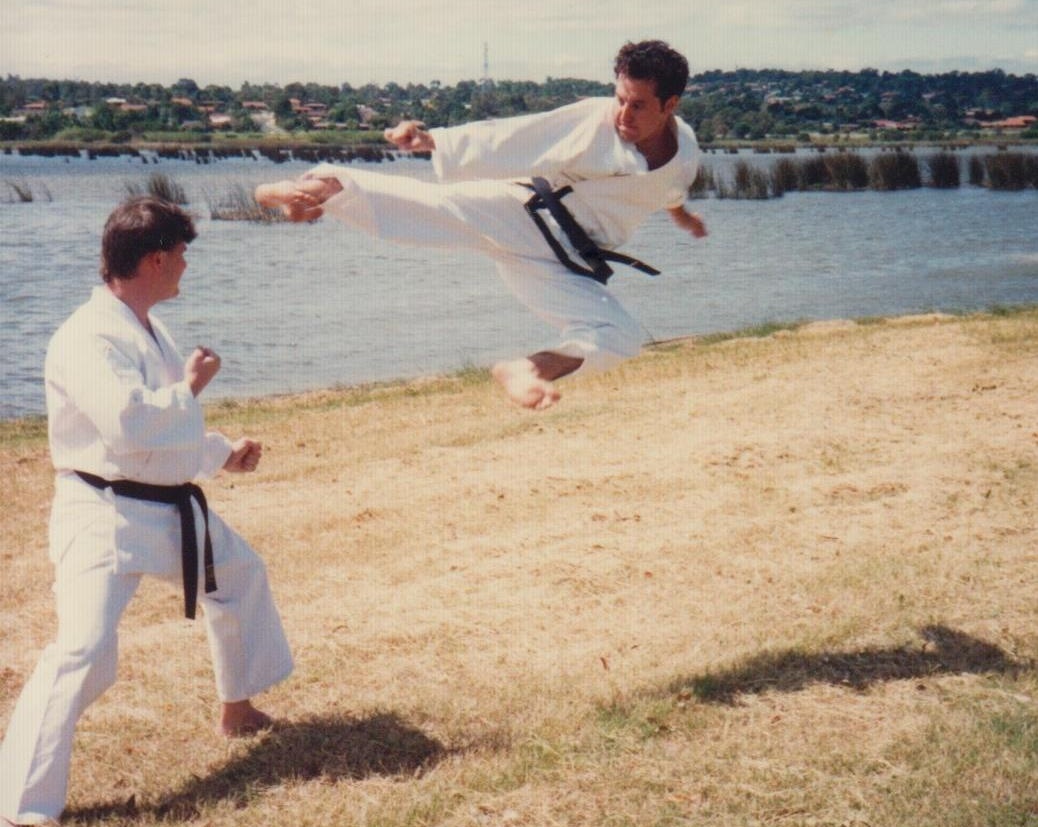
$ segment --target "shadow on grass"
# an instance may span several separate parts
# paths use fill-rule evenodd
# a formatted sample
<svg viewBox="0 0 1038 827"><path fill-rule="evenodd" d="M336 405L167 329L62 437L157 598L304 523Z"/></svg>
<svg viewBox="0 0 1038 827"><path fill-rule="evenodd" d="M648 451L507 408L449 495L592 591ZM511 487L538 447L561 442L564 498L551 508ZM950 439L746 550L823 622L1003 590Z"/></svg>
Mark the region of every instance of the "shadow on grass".
<svg viewBox="0 0 1038 827"><path fill-rule="evenodd" d="M197 820L206 804L225 801L242 806L263 789L284 783L319 778L331 781L379 776L415 775L434 765L449 752L440 743L400 720L398 716L384 713L358 720L334 717L278 724L245 753L204 777L195 776L180 789L153 803L139 803L133 800L68 810L63 814L66 823L115 822L129 823L140 819L171 821Z"/></svg>
<svg viewBox="0 0 1038 827"><path fill-rule="evenodd" d="M994 673L1015 674L1034 666L1015 661L997 646L944 626L932 625L921 629L922 645L864 649L860 651L810 654L794 651L762 654L730 669L676 682L670 688L679 694L688 693L704 702L730 705L736 703L740 695L763 693L767 691L791 692L801 690L812 684L827 683L863 690L879 682L923 678L935 675L964 673L985 674Z"/></svg>

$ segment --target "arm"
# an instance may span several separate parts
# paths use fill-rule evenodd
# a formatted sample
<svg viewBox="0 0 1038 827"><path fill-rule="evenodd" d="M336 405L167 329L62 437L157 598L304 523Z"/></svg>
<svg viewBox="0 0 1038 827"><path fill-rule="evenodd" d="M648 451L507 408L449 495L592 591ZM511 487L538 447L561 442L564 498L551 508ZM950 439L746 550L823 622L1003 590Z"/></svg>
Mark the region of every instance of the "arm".
<svg viewBox="0 0 1038 827"><path fill-rule="evenodd" d="M704 238L708 233L705 224L700 216L696 213L690 213L682 206L667 209L674 224L697 238Z"/></svg>
<svg viewBox="0 0 1038 827"><path fill-rule="evenodd" d="M425 124L419 121L409 120L400 122L396 127L384 129L384 138L402 150L415 151L432 151L436 149L435 140L425 128Z"/></svg>
<svg viewBox="0 0 1038 827"><path fill-rule="evenodd" d="M531 174L543 176L552 181L599 141L617 140L610 116L613 101L609 98L590 98L550 111L493 120L479 121L452 127L431 129L430 134L436 149L432 156L434 171L441 181L454 181L482 179L517 180L528 179Z"/></svg>

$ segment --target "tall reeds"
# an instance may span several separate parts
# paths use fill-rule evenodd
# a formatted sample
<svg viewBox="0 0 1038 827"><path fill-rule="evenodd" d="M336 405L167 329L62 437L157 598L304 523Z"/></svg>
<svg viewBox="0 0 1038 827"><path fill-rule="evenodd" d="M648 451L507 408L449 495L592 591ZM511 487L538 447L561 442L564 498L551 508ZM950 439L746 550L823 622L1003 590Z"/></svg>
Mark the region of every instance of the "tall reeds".
<svg viewBox="0 0 1038 827"><path fill-rule="evenodd" d="M984 165L986 176L986 183L991 189L1016 191L1031 187L1038 187L1038 156L1016 152L1000 152L985 156Z"/></svg>
<svg viewBox="0 0 1038 827"><path fill-rule="evenodd" d="M37 196L30 184L26 182L17 182L9 180L5 180L6 185L10 188L9 203L31 203L35 201ZM40 197L49 202L53 200L50 192L46 185L42 183L38 185Z"/></svg>
<svg viewBox="0 0 1038 827"><path fill-rule="evenodd" d="M718 198L727 198L761 200L769 198L773 194L770 176L765 170L746 161L741 160L736 162L731 186L721 180L717 182L716 190Z"/></svg>
<svg viewBox="0 0 1038 827"><path fill-rule="evenodd" d="M922 182L919 164L914 154L899 150L891 153L882 153L874 157L869 169L869 179L871 188L882 191L887 191L918 188L922 186Z"/></svg>
<svg viewBox="0 0 1038 827"><path fill-rule="evenodd" d="M134 197L146 194L174 204L185 205L189 202L185 189L170 176L163 173L155 172L149 176L146 186L142 187L135 182L127 182L125 186L126 190L130 196Z"/></svg>
<svg viewBox="0 0 1038 827"><path fill-rule="evenodd" d="M799 187L799 179L798 166L794 160L787 158L783 158L771 165L771 180L773 192L784 193L788 191L796 191Z"/></svg>
<svg viewBox="0 0 1038 827"><path fill-rule="evenodd" d="M227 191L215 198L207 193L207 199L211 220L234 221L247 221L263 223L272 223L286 220L284 214L279 210L265 208L257 203L251 189L241 184L236 184Z"/></svg>
<svg viewBox="0 0 1038 827"><path fill-rule="evenodd" d="M951 152L940 152L928 158L928 166L931 185L941 189L956 188L960 186L960 167L958 157Z"/></svg>
<svg viewBox="0 0 1038 827"><path fill-rule="evenodd" d="M986 177L985 166L980 157L974 155L970 157L968 164L968 173L969 183L974 186L984 186Z"/></svg>
<svg viewBox="0 0 1038 827"><path fill-rule="evenodd" d="M701 163L698 171L697 176L689 189L689 198L706 198L710 190L715 190L715 183L713 173L711 168Z"/></svg>

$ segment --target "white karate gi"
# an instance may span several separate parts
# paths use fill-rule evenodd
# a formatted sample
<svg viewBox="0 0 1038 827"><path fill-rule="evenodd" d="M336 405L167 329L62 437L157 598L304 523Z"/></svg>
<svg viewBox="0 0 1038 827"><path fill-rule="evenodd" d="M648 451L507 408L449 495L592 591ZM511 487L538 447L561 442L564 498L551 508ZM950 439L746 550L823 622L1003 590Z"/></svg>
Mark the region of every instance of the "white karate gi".
<svg viewBox="0 0 1038 827"><path fill-rule="evenodd" d="M561 342L548 349L584 360L581 371L603 370L638 353L642 340L641 329L601 283L570 271L560 263L523 206L533 193L519 183L535 176L545 177L555 190L567 184L574 190L562 201L595 243L608 250L620 247L653 211L684 205L698 169L699 149L692 129L677 117L673 123L679 149L668 163L652 171L634 146L621 140L615 128L616 101L612 98L587 99L550 112L431 130L436 183L324 164L308 172L309 177L336 177L344 190L325 203L326 213L375 236L397 242L482 252L495 261L499 275L522 303L561 332ZM548 213L540 213L566 248L569 244ZM613 265L618 276L626 274L624 265Z"/></svg>
<svg viewBox="0 0 1038 827"><path fill-rule="evenodd" d="M182 591L180 518L176 506L130 499L91 487L72 473L76 469L109 479L125 479L170 486L213 475L226 461L232 446L222 435L205 432L202 409L183 379L183 361L165 327L152 316L153 338L128 307L101 285L51 338L45 369L51 453L57 476L50 525L50 556L54 566L58 628L56 641L48 646L19 698L0 750L0 814L18 824L58 818L65 804L75 723L83 710L116 680L117 624L144 574L157 576ZM247 543L210 510L209 521L218 590L207 595L199 588L219 697L223 702L248 699L288 676L293 662L268 585L264 564ZM197 504L193 504L199 545L205 528Z"/></svg>

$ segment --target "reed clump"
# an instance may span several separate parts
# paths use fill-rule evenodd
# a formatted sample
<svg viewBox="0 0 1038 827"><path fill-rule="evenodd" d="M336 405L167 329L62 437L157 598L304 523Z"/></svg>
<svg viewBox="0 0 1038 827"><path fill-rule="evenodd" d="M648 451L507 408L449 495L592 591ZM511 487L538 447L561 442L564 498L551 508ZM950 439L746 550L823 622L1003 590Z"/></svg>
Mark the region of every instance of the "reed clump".
<svg viewBox="0 0 1038 827"><path fill-rule="evenodd" d="M23 181L19 182L9 180L5 180L6 185L10 188L8 203L31 203L36 200L37 194L29 183ZM44 200L49 202L53 200L51 193L44 183L38 184L39 196Z"/></svg>
<svg viewBox="0 0 1038 827"><path fill-rule="evenodd" d="M689 189L689 198L706 198L709 192L714 190L716 186L712 169L706 165L700 165L697 175Z"/></svg>
<svg viewBox="0 0 1038 827"><path fill-rule="evenodd" d="M281 211L264 207L257 203L251 189L242 184L235 184L228 190L216 197L206 195L211 219L226 221L246 221L262 223L274 223L286 220L284 215Z"/></svg>
<svg viewBox="0 0 1038 827"><path fill-rule="evenodd" d="M959 187L961 177L959 160L952 152L940 152L927 159L931 185L937 188L946 189Z"/></svg>
<svg viewBox="0 0 1038 827"><path fill-rule="evenodd" d="M793 159L783 158L773 164L771 168L772 187L774 191L784 193L788 191L794 191L798 189L798 165Z"/></svg>
<svg viewBox="0 0 1038 827"><path fill-rule="evenodd" d="M717 198L727 198L757 200L767 199L773 195L782 195L773 191L769 174L763 169L744 160L736 161L731 186L719 181L717 185Z"/></svg>
<svg viewBox="0 0 1038 827"><path fill-rule="evenodd" d="M870 184L873 189L884 191L921 188L922 184L921 174L918 159L911 153L899 150L891 153L882 153L874 157L869 169Z"/></svg>
<svg viewBox="0 0 1038 827"><path fill-rule="evenodd" d="M986 174L984 163L980 157L974 155L970 157L968 164L968 179L971 186L985 186Z"/></svg>
<svg viewBox="0 0 1038 827"><path fill-rule="evenodd" d="M987 186L995 190L1017 191L1029 188L1038 188L1038 157L1018 152L999 152L984 156L984 167Z"/></svg>
<svg viewBox="0 0 1038 827"><path fill-rule="evenodd" d="M170 176L159 172L154 172L149 177L144 187L135 182L127 182L125 187L128 194L132 197L147 195L175 204L182 205L188 204L186 189Z"/></svg>
<svg viewBox="0 0 1038 827"><path fill-rule="evenodd" d="M848 191L865 190L869 184L869 175L868 166L862 156L852 153L841 152L834 155L828 155L823 159L828 179L828 189Z"/></svg>
<svg viewBox="0 0 1038 827"><path fill-rule="evenodd" d="M798 189L802 191L820 190L825 188L828 182L829 173L824 158L819 155L802 160L798 165L797 174Z"/></svg>

